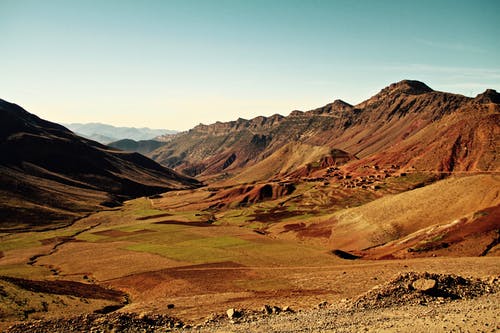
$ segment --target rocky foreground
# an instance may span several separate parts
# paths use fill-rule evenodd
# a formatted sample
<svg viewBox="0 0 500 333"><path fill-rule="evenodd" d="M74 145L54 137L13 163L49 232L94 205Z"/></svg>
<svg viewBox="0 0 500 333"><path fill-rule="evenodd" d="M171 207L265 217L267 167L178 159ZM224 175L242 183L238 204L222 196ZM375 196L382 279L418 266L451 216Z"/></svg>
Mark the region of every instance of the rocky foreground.
<svg viewBox="0 0 500 333"><path fill-rule="evenodd" d="M153 314L112 313L107 315L99 314L87 314L76 317L53 320L28 322L12 326L7 332L165 332L176 331L209 332L358 332L366 331L375 332L385 331L390 332L495 332L500 330L498 315L500 308L500 276L484 278L466 278L454 275L423 273L404 273L385 284L378 286L354 299L334 304L320 303L317 309L296 312L292 309L266 305L259 311L228 309L226 314L215 314L204 322L196 325L187 324L178 319L163 315Z"/></svg>

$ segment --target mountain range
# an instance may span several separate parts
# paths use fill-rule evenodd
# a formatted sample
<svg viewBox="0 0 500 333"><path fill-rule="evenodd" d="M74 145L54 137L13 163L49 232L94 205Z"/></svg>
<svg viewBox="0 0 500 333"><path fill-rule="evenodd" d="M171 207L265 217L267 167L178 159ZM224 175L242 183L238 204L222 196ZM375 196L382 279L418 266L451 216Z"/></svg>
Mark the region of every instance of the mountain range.
<svg viewBox="0 0 500 333"><path fill-rule="evenodd" d="M420 81L404 80L388 86L372 97L356 105L352 105L340 100L309 111L293 111L287 116L275 115L268 117L261 116L249 120L241 119L229 122L197 126L190 130L173 136L167 143L147 155L157 162L191 176L209 178L219 174L225 177L237 176L242 173L252 174L246 181L262 180L280 175L292 174L302 168L318 169L318 162L324 169L334 162L339 151L359 161L350 164L350 168L355 169L365 164L380 166L397 165L400 169L433 170L442 172L498 170L499 105L499 94L494 90L487 90L475 98L444 92L435 91Z"/></svg>
<svg viewBox="0 0 500 333"><path fill-rule="evenodd" d="M500 135L500 94L490 89L474 98L434 90L419 81L404 80L388 86L372 97L356 105L337 100L322 107L307 111L293 111L287 116L277 115L197 126L189 131L171 135L163 142L126 140L113 144L114 148L81 137L62 126L42 120L14 104L1 100L1 148L0 167L3 227L38 226L48 222L64 223L85 213L115 205L126 199L176 189L195 188L204 183L234 188L215 195L207 205L228 206L236 204L248 204L290 195L303 179L323 179L327 177L367 177L372 169L379 170L388 176L391 170L402 174L424 172L427 180L455 173L495 172L499 170L498 139ZM134 152L125 152L118 149L141 152L156 162ZM244 185L260 183L257 187ZM348 182L344 186L357 186ZM273 182L289 182L280 185ZM337 171L340 166L343 176Z"/></svg>
<svg viewBox="0 0 500 333"><path fill-rule="evenodd" d="M178 133L176 131L164 129L152 129L144 127L143 128L127 127L118 127L106 124L98 123L71 123L69 124L62 124L66 127L79 135L95 141L97 141L103 144L108 144L112 142L124 139L139 140L149 140L162 135Z"/></svg>

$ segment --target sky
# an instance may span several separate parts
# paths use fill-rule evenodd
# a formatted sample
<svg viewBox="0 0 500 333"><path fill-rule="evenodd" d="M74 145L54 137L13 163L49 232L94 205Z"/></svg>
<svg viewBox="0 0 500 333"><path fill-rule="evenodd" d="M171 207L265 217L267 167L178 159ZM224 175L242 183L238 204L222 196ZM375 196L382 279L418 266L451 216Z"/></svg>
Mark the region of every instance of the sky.
<svg viewBox="0 0 500 333"><path fill-rule="evenodd" d="M279 113L287 116L292 110L309 110L339 99L354 104L360 103L391 83L406 79L422 80L433 89L474 96L489 88L500 90L500 1L446 1L332 0L328 1L302 0L220 0L140 1L116 0L54 1L0 0L0 98L21 105L30 112L48 120L61 123L100 122L114 125L185 130L197 125Z"/></svg>

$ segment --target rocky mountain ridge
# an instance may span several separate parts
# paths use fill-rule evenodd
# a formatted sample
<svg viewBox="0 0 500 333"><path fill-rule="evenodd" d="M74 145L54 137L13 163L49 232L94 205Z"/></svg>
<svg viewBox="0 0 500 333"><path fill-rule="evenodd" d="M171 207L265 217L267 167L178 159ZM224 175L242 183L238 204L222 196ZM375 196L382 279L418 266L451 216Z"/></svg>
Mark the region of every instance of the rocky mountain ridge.
<svg viewBox="0 0 500 333"><path fill-rule="evenodd" d="M386 164L398 164L410 168L416 157L420 161L419 166L425 165L438 171L471 170L490 170L498 167L498 161L494 157L497 152L490 142L499 134L498 121L499 115L498 92L491 90L472 98L450 93L435 91L420 81L404 80L388 86L372 97L356 105L337 100L322 107L305 112L296 110L286 116L257 117L249 120L241 119L224 123L219 122L209 125L200 125L187 132L176 135L164 146L152 152L149 156L160 163L193 176L208 176L220 173L236 173L243 168L256 164L272 155L286 144L295 143L313 146L324 146L345 151L360 159L369 158L371 163ZM430 142L439 141L440 145L434 149L449 151L456 150L457 140L477 152L486 152L474 156L468 155L456 161L447 153L443 160L425 151ZM422 150L421 156L407 156L406 150ZM467 138L467 143L462 142Z"/></svg>

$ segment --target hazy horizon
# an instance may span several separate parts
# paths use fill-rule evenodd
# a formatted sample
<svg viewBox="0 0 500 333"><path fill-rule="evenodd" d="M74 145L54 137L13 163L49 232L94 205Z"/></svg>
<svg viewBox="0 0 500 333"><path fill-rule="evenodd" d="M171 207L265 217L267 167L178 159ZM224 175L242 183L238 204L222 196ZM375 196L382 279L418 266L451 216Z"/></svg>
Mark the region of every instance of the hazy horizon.
<svg viewBox="0 0 500 333"><path fill-rule="evenodd" d="M2 36L0 98L19 104L42 118L59 123L103 123L115 126L161 128L182 131L198 125L278 113L286 115L294 109L307 110L341 99L352 104L360 103L391 83L406 79L420 80L436 90L474 96L489 88L500 89L500 25L496 16L500 9L498 1L422 1L414 3L360 1L356 2L332 1L246 1L89 1L70 4L64 1L20 1L0 0L0 32Z"/></svg>

